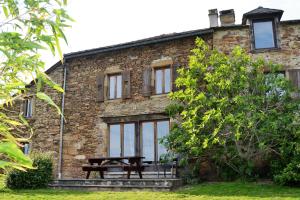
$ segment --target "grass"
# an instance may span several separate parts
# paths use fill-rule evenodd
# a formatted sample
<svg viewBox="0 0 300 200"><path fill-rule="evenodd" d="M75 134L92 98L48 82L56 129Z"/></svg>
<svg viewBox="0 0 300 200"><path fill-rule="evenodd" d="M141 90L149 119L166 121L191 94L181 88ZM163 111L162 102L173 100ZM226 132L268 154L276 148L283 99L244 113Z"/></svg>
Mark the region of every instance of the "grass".
<svg viewBox="0 0 300 200"><path fill-rule="evenodd" d="M146 191L112 192L93 192L83 191L61 190L46 189L32 190L11 190L4 187L4 178L0 179L0 200L15 200L13 199L21 200L42 200L46 199L57 200L83 200L81 199L98 200L106 199L113 200L124 200L128 199L139 200L180 200L220 200L235 200L264 199L269 200L286 199L293 200L300 199L300 188L283 187L269 184L247 183L238 182L218 183L207 183L186 187L180 190L173 192L154 192Z"/></svg>

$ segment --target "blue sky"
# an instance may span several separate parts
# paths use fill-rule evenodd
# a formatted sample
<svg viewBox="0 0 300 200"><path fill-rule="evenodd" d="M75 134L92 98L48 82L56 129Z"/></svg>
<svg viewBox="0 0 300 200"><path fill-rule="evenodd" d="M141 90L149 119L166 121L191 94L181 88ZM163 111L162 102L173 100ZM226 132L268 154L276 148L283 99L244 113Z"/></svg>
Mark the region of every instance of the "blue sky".
<svg viewBox="0 0 300 200"><path fill-rule="evenodd" d="M300 10L300 0L208 0L115 0L70 0L67 9L69 13L76 21L72 24L72 28L65 31L68 41L68 46L63 44L63 53L67 53L72 52L126 42L168 33L179 32L209 27L208 14L208 9L218 8L218 10L235 9L236 23L240 25L243 13L247 12L260 6L285 10L281 20L300 19L299 8ZM43 58L46 63L46 69L59 60L58 56L54 57L49 53L43 52Z"/></svg>

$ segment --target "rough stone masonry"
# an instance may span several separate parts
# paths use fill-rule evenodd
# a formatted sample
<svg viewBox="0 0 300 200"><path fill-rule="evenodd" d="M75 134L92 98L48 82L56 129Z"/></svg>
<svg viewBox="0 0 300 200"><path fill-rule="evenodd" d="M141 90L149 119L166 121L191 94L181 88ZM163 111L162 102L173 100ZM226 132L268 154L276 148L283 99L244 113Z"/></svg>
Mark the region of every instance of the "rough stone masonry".
<svg viewBox="0 0 300 200"><path fill-rule="evenodd" d="M198 30L159 36L133 42L101 48L66 54L64 64L57 63L46 72L57 83L63 85L64 77L63 68L67 69L64 111L65 120L63 127L62 172L62 178L82 178L86 176L81 169L81 165L86 163L88 157L108 156L108 128L109 120L117 121L135 120L139 117L143 120L164 117L164 109L170 102L166 94L160 95L153 94L154 84L154 78L153 69L167 65L172 66L188 66L188 56L193 48L196 37L201 37L213 48L228 53L237 45L242 47L254 57L263 57L283 65L283 70L288 78L299 87L298 71L300 67L300 20L280 21L280 10L265 9L263 15L260 7L259 13L251 12L244 15L246 23L242 24L234 24L230 19L235 20L234 16L226 16L226 23L221 23L225 26L218 26L214 20L214 27ZM34 98L33 116L29 120L34 130L34 134L31 144L31 151L38 151L42 152L49 151L53 152L54 160L54 177L58 177L58 162L60 154L59 150L60 117L52 107ZM274 21L276 28L274 32L277 42L277 48L253 49L253 25L254 19L267 18ZM127 81L126 97L112 100L107 99L108 85L107 75L125 72ZM56 104L61 106L62 94L45 87L45 92L51 96ZM150 76L148 81L148 90L145 94L145 73L148 69ZM233 15L235 11L231 10L220 14ZM102 77L103 86L98 84L97 77ZM34 86L32 85L32 92L34 92ZM100 95L98 90L103 90ZM219 14L215 11L210 13Z"/></svg>

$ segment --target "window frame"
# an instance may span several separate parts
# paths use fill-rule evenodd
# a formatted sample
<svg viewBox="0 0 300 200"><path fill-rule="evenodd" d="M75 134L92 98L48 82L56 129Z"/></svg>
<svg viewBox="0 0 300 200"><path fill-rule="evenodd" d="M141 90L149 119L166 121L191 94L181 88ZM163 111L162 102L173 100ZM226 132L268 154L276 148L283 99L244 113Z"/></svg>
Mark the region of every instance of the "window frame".
<svg viewBox="0 0 300 200"><path fill-rule="evenodd" d="M171 92L172 90L172 66L170 65L165 65L167 66L154 67L154 94L157 95L167 94ZM161 83L162 91L161 93L157 93L156 86L156 85L158 82L156 78L156 74L158 70L162 70L162 76ZM164 91L166 90L165 79L165 74L167 73L165 73L168 68L170 72L170 87L169 92Z"/></svg>
<svg viewBox="0 0 300 200"><path fill-rule="evenodd" d="M121 122L111 123L108 124L107 145L107 156L110 156L110 126L113 125L120 125L120 135L121 143L120 141L121 151L121 155L119 156L124 156L124 125L127 124L133 124L135 125L134 142L134 155L137 156L143 156L143 132L142 128L143 128L142 124L145 123L150 122L154 123L154 136L153 134L154 140L154 163L159 162L158 153L158 147L159 143L157 135L157 123L163 121L167 121L168 123L169 129L169 133L171 128L171 123L170 118L163 118L163 119L143 120Z"/></svg>
<svg viewBox="0 0 300 200"><path fill-rule="evenodd" d="M158 141L157 132L158 134L157 127L157 123L161 121L168 121L169 129L169 133L170 131L170 125L171 127L170 119L158 119L156 120L151 120L141 121L139 125L140 129L139 130L139 136L140 140L139 145L139 152L142 157L143 155L143 127L142 125L143 123L152 122L154 127L154 161L152 162L156 163L159 162L158 153Z"/></svg>
<svg viewBox="0 0 300 200"><path fill-rule="evenodd" d="M257 51L264 50L274 49L278 49L278 35L277 35L275 19L271 18L266 18L262 19L252 19L251 24L251 29L252 44L253 50ZM257 48L255 44L255 36L254 25L255 23L259 23L262 22L271 22L272 24L273 37L274 45L275 46L271 47Z"/></svg>
<svg viewBox="0 0 300 200"><path fill-rule="evenodd" d="M33 99L32 97L30 98L26 98L23 103L24 108L23 109L23 113L24 111L23 116L26 118L32 118L33 114ZM30 104L30 108L29 110L29 106Z"/></svg>
<svg viewBox="0 0 300 200"><path fill-rule="evenodd" d="M113 74L109 74L107 75L108 79L108 86L107 99L109 100L122 99L123 91L123 80L122 73L115 73ZM111 84L110 81L111 77L115 77L115 81L114 96L115 97L111 98L110 91ZM121 84L120 93L121 93L120 97L117 97L118 91L118 84L117 86L118 80L117 82L118 76L122 77L121 78Z"/></svg>
<svg viewBox="0 0 300 200"><path fill-rule="evenodd" d="M119 125L120 127L120 146L121 152L120 156L124 156L124 128L125 124L134 124L134 155L137 155L138 153L137 146L138 140L137 123L135 122L122 122L118 123L112 123L108 124L108 134L107 139L108 143L107 148L107 155L110 156L110 134L111 134L110 130L110 126L113 125Z"/></svg>

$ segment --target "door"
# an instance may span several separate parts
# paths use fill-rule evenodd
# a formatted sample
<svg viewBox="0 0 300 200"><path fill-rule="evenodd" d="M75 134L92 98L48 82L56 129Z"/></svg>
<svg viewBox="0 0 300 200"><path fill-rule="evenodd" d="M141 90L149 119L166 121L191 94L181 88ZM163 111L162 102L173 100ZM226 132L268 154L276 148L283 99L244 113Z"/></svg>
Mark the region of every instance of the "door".
<svg viewBox="0 0 300 200"><path fill-rule="evenodd" d="M160 120L158 121L142 122L141 127L141 136L142 140L141 141L141 148L142 156L146 157L145 158L144 161L147 161L158 162L161 155L166 153L167 151L164 145L160 143L160 140L164 137L169 133L169 120Z"/></svg>

